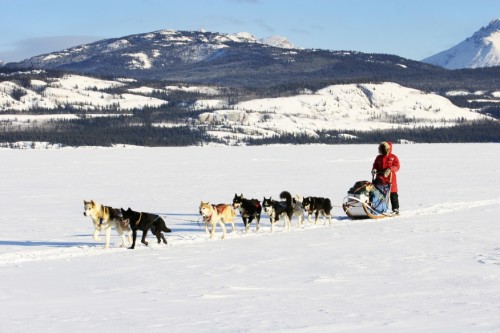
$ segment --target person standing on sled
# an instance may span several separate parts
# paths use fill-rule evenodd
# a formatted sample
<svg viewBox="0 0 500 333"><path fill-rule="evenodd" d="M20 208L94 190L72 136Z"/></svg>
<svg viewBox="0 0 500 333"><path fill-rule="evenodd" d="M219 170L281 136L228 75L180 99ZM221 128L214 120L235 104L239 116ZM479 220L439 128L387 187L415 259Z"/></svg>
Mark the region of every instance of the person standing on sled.
<svg viewBox="0 0 500 333"><path fill-rule="evenodd" d="M390 197L391 204L393 213L399 214L399 209L398 190L396 173L400 168L400 163L398 157L392 153L392 142L381 142L378 147L379 154L376 158L373 164L372 174L375 179L375 183L384 184L391 184Z"/></svg>

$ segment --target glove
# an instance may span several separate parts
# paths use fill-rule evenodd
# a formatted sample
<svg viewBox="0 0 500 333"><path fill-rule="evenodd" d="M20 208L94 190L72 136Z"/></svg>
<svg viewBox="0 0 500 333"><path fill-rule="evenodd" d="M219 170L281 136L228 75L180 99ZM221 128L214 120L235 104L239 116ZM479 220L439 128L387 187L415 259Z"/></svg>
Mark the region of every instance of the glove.
<svg viewBox="0 0 500 333"><path fill-rule="evenodd" d="M371 172L372 176L375 176L377 173L377 169L373 169Z"/></svg>
<svg viewBox="0 0 500 333"><path fill-rule="evenodd" d="M388 169L385 169L383 175L385 176L383 177L387 177L391 174L391 170L390 168L386 168Z"/></svg>

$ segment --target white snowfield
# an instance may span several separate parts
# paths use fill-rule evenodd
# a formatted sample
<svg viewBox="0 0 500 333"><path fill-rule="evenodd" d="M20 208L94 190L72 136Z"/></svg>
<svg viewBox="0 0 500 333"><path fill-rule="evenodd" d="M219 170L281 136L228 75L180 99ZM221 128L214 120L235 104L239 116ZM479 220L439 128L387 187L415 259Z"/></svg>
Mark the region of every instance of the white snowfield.
<svg viewBox="0 0 500 333"><path fill-rule="evenodd" d="M100 149L0 150L1 213L0 260L0 332L334 332L377 332L495 333L500 331L500 229L497 224L500 213L500 144L438 144L432 145L394 145L394 152L399 156L402 166L398 174L402 216L378 221L349 221L340 207L347 190L358 180L368 179L378 145L228 147ZM198 207L201 199L216 203L231 201L235 193L262 200L263 196L277 198L282 190L307 196L329 197L334 205L332 226L306 224L299 228L295 219L290 230L284 230L281 223L271 235L268 217L262 216L261 230L244 233L241 218L237 217L237 230L221 240L221 229L217 228L215 239L209 240L199 222ZM83 215L83 199L93 199L104 204L161 214L173 232L166 235L169 245L158 245L152 234L148 235L149 248L139 243L134 251L119 247L121 240L112 230L112 248L104 251L102 242L93 241L91 220Z"/></svg>

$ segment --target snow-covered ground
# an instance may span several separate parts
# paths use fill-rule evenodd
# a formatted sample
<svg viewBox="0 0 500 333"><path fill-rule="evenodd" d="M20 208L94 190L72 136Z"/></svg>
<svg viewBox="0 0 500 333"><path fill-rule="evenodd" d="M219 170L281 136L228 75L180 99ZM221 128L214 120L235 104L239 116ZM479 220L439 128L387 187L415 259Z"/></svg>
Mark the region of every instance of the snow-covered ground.
<svg viewBox="0 0 500 333"><path fill-rule="evenodd" d="M500 229L497 224L500 213L500 144L444 144L440 145L394 145L403 166L398 174L402 215L397 218L374 221L348 221L339 207L347 190L357 180L368 179L377 145L158 148L112 149L0 150L1 215L0 262L0 332L371 332L500 332ZM236 231L222 241L219 228L215 240L209 240L198 223L198 206L201 199L215 203L231 201L236 192L250 197L277 196L282 190L308 195L331 197L334 204L334 224L298 227L295 220L291 232L279 228L271 235L267 217L263 217L260 231L245 234L239 216ZM157 245L150 235L151 247L140 245L134 250L116 248L121 241L113 230L113 249L106 250L92 239L92 221L83 215L83 199L93 199L108 205L164 214L167 225L174 231L167 235L168 245Z"/></svg>

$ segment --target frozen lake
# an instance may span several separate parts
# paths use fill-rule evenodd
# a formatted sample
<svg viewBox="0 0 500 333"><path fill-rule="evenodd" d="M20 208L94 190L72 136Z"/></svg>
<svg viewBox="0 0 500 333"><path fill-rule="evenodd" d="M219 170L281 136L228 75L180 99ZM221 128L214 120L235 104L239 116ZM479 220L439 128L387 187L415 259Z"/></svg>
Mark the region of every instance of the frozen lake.
<svg viewBox="0 0 500 333"><path fill-rule="evenodd" d="M0 240L0 332L7 332L131 332L139 330L183 332L500 332L500 229L497 224L500 213L500 144L394 145L402 166L398 176L402 216L378 221L348 221L340 206L348 189L358 180L369 180L371 167L377 151L376 145L93 149L27 150L0 150L1 233ZM291 232L280 227L271 235L268 217L261 218L261 231L244 233L241 218L237 217L237 231L220 240L221 231L217 228L216 239L208 240L199 223L198 208L200 201L231 202L235 193L262 200L263 196L277 198L283 189L297 195L330 197L334 206L334 223L330 226L307 224L299 228L295 219ZM120 238L112 231L112 249L106 250L92 238L93 227L90 219L82 215L84 198L112 206L162 214L173 232L166 235L169 245L158 245L150 235L150 248L138 243L135 250L119 249Z"/></svg>

